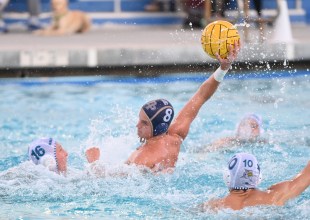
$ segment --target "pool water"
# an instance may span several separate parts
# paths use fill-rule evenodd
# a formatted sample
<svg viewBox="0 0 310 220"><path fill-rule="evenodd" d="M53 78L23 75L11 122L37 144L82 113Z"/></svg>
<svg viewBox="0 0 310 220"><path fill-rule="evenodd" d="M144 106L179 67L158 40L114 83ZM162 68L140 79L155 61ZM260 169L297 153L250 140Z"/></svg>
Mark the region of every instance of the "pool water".
<svg viewBox="0 0 310 220"><path fill-rule="evenodd" d="M238 74L229 75L220 86L217 92L202 108L192 126L189 134L183 145L175 171L172 175L161 175L143 174L133 167L129 168L123 164L129 155L139 144L135 127L141 106L147 101L159 98L167 98L178 112L201 84L210 75L200 74L179 74L152 78L114 77L110 76L7 79L0 79L0 92L1 96L0 109L0 219L165 219L238 219L242 218L261 219L308 219L310 215L310 193L309 188L299 197L290 201L283 207L250 207L240 211L224 210L216 213L196 211L197 205L210 199L224 196L228 192L222 178L226 162L234 153L243 151L255 154L261 165L263 180L259 188L264 189L275 183L292 178L308 163L310 152L310 99L309 71L285 72L281 71L276 73ZM233 135L237 121L245 114L251 112L256 112L263 117L265 131L263 136L270 141L266 144L248 145L207 153L199 153L206 145L219 138ZM27 161L27 145L34 139L42 136L55 137L69 153L68 161L69 169L67 177L59 176ZM101 160L109 170L117 169L128 172L130 176L98 178L87 175L84 151L88 146L99 146L102 152Z"/></svg>

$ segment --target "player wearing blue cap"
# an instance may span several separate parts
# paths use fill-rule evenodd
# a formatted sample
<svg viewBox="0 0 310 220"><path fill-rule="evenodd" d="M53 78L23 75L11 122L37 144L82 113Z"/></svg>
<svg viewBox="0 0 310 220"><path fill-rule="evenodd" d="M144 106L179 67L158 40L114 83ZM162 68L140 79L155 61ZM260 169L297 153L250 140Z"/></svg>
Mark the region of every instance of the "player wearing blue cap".
<svg viewBox="0 0 310 220"><path fill-rule="evenodd" d="M136 126L138 135L142 143L143 144L131 154L126 163L146 167L155 172L161 171L164 172L168 172L172 171L177 161L182 141L185 139L189 131L190 125L195 118L203 104L214 94L218 87L218 86L231 66L231 64L236 58L240 49L239 42L235 42L234 47L230 46L229 49L229 54L227 58L223 60L219 55L217 58L220 63L220 67L202 84L198 90L182 109L173 122L174 112L172 105L166 99L159 99L151 101L142 106L139 115L139 119ZM100 152L98 148L91 148L86 151L86 156L89 162L91 163L99 159Z"/></svg>
<svg viewBox="0 0 310 220"><path fill-rule="evenodd" d="M249 206L266 205L273 205L282 206L289 200L296 197L309 187L310 183L310 160L307 165L296 177L291 180L281 182L273 185L265 191L261 191L257 187L261 180L261 170L257 161L254 155L246 153L238 153L229 160L226 171L224 175L225 182L229 190L229 194L224 198L212 200L201 205L202 212L209 209L215 211L224 208L229 208L235 210L239 210Z"/></svg>

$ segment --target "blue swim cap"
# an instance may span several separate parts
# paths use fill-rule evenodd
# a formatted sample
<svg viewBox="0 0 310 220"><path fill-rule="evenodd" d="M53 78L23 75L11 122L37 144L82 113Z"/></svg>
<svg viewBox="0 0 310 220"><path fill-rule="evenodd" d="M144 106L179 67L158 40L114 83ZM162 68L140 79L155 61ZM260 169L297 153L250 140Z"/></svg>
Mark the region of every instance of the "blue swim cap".
<svg viewBox="0 0 310 220"><path fill-rule="evenodd" d="M148 117L152 125L153 136L156 136L165 133L168 129L174 116L174 111L172 106L167 100L163 99L158 99L149 102L145 104L142 108Z"/></svg>

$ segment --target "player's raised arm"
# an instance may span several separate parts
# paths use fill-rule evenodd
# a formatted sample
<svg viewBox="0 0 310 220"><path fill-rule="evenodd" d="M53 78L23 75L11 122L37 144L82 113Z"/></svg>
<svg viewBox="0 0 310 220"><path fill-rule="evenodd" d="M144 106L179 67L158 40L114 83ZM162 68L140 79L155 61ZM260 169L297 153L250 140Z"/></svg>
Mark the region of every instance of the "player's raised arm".
<svg viewBox="0 0 310 220"><path fill-rule="evenodd" d="M186 104L177 116L168 131L171 134L177 134L185 139L189 131L190 125L195 118L199 111L202 105L214 94L218 87L218 86L223 79L225 75L229 69L232 63L237 57L240 47L240 42L235 41L234 47L230 45L229 48L229 53L226 59L224 59L217 55L217 58L220 63L220 67L202 84L198 90L194 95Z"/></svg>
<svg viewBox="0 0 310 220"><path fill-rule="evenodd" d="M288 200L296 197L309 187L310 183L310 161L309 161L306 167L294 178L292 180L281 182L270 187L268 191L269 191L272 196L273 202L273 204L278 205L284 205Z"/></svg>

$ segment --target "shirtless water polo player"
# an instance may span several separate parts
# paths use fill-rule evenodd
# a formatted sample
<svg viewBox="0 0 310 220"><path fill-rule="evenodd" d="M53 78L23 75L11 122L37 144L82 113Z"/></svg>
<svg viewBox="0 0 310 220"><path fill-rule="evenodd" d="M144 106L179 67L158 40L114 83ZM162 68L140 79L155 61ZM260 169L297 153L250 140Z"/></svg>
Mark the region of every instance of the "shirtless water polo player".
<svg viewBox="0 0 310 220"><path fill-rule="evenodd" d="M251 114L246 114L240 121L237 126L236 132L234 136L221 138L208 145L198 152L208 152L212 151L221 150L229 147L230 148L234 146L240 146L246 144L252 144L250 145L259 144L264 144L268 142L267 140L262 137L263 132L264 133L262 117L260 115L253 113L249 113Z"/></svg>
<svg viewBox="0 0 310 220"><path fill-rule="evenodd" d="M234 46L229 46L229 53L226 59L222 59L219 55L217 58L220 63L220 67L203 83L195 94L187 103L179 113L173 122L174 111L172 106L167 100L161 99L151 101L145 104L141 109L139 115L139 120L136 126L138 135L142 141L142 145L130 155L126 163L130 165L132 164L149 168L154 172L159 172L172 171L176 164L178 157L182 141L185 139L189 131L190 125L195 118L203 104L214 94L218 87L218 86L231 66L232 62L236 59L240 48L240 42L235 42ZM87 160L91 163L99 160L100 154L100 150L95 147L87 150L86 155Z"/></svg>
<svg viewBox="0 0 310 220"><path fill-rule="evenodd" d="M242 153L238 153L229 160L227 168L227 174L224 175L226 183L229 189L229 194L224 198L212 200L201 205L202 211L209 210L217 211L218 209L229 208L235 210L239 210L249 206L266 205L273 205L282 206L289 200L296 197L309 187L310 183L310 160L306 166L296 177L291 180L281 182L273 185L265 191L260 191L257 187L261 180L261 171L256 158L252 154Z"/></svg>

